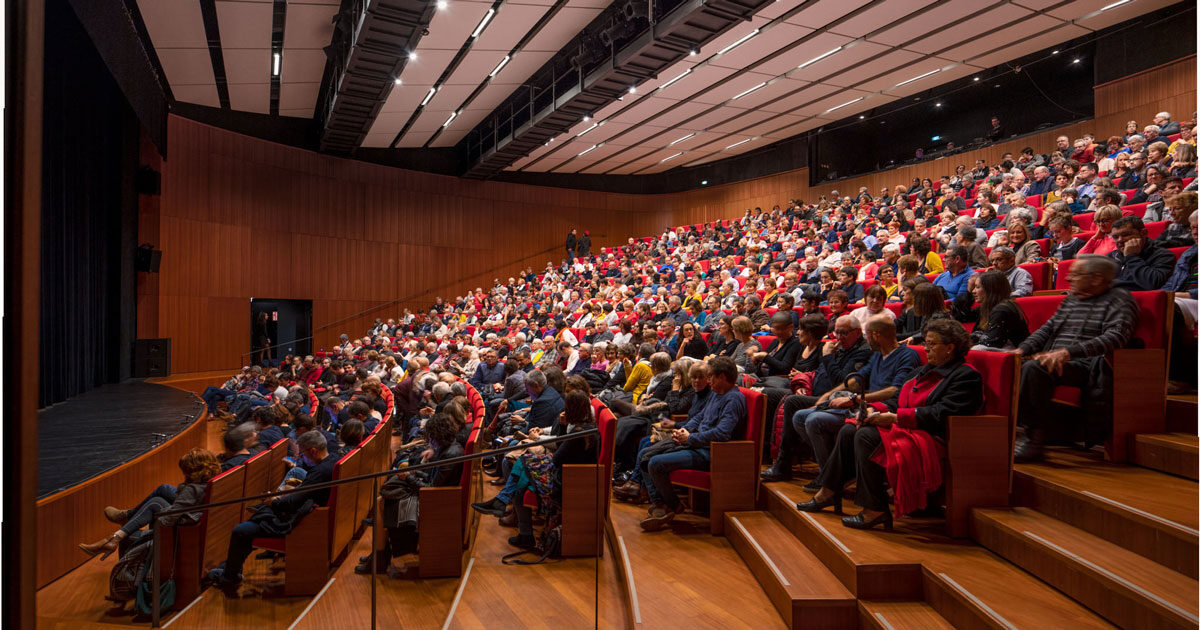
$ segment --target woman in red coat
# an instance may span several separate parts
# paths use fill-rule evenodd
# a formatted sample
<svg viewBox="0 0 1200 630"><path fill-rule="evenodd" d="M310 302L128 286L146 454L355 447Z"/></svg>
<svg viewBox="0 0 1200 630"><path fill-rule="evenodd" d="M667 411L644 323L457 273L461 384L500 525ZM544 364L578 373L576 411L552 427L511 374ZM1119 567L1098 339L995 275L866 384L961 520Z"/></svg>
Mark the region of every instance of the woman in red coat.
<svg viewBox="0 0 1200 630"><path fill-rule="evenodd" d="M864 530L881 523L890 531L894 517L888 505L887 487L892 487L897 516L925 507L926 493L937 489L943 482L940 461L944 454L949 416L976 414L983 404L983 387L981 375L964 361L971 344L969 336L959 323L950 319L931 320L924 329L928 363L914 372L901 391L896 413L873 411L859 424L848 422L840 431L835 446L815 483L822 488L811 500L797 505L798 510L812 512L831 506L841 514L841 491L847 481L857 479L855 502L864 508L859 514L843 518L844 526Z"/></svg>

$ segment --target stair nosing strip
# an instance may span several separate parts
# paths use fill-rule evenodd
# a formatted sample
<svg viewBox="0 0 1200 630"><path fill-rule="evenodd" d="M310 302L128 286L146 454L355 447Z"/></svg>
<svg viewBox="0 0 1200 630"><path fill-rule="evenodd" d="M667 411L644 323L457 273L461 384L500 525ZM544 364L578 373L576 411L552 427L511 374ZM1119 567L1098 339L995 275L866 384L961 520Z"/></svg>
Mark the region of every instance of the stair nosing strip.
<svg viewBox="0 0 1200 630"><path fill-rule="evenodd" d="M990 617L1010 630L1019 630L1016 626L1009 621L952 578L944 572L940 572L937 574L954 589L984 611Z"/></svg>
<svg viewBox="0 0 1200 630"><path fill-rule="evenodd" d="M882 613L876 612L872 614L877 620L882 625L885 630L895 630L894 626L890 623Z"/></svg>
<svg viewBox="0 0 1200 630"><path fill-rule="evenodd" d="M1170 527L1180 530L1193 536L1200 536L1200 530L1195 529L1159 516L1144 511L1139 509L1090 491L1083 490L1079 492L1083 495L1132 512L1138 515Z"/></svg>
<svg viewBox="0 0 1200 630"><path fill-rule="evenodd" d="M792 586L773 561L750 532L746 529L737 517L730 515L729 518L748 541L765 561L776 577L786 588Z"/></svg>
<svg viewBox="0 0 1200 630"><path fill-rule="evenodd" d="M1044 538L1029 530L1024 530L1023 534L1083 565L1155 601L1161 605L1189 619L1194 623L1200 623L1200 618L1189 612L1136 584L1091 561Z"/></svg>
<svg viewBox="0 0 1200 630"><path fill-rule="evenodd" d="M847 554L852 553L852 550L807 512L796 510L797 513L815 527L829 540ZM782 493L779 489L772 488L772 491L784 501L786 505L795 506L795 502Z"/></svg>

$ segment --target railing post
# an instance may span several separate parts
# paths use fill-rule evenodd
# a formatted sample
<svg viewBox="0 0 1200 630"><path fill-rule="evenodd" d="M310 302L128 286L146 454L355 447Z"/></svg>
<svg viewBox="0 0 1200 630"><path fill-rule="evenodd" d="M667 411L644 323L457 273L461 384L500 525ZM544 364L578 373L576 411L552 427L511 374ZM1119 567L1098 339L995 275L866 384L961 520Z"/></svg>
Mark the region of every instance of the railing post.
<svg viewBox="0 0 1200 630"><path fill-rule="evenodd" d="M161 568L159 558L161 550L161 537L160 528L157 517L151 519L152 543L151 551L152 597L152 627L157 628L161 627L161 609L160 592Z"/></svg>
<svg viewBox="0 0 1200 630"><path fill-rule="evenodd" d="M370 547L371 582L371 629L375 630L377 626L377 573L376 548L378 544L380 512L379 501L378 476L372 479L372 494L371 503L374 507L372 514L372 539Z"/></svg>

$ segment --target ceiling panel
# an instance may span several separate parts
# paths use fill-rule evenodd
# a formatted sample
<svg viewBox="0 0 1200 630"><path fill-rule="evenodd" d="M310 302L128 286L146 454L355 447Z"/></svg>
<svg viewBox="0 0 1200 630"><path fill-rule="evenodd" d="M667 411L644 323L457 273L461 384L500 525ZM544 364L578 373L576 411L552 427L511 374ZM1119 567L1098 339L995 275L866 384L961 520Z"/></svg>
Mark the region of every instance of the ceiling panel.
<svg viewBox="0 0 1200 630"><path fill-rule="evenodd" d="M560 152L558 157L564 157L563 161L556 165L557 172L576 172L600 161L605 160L621 149L619 147L605 144L592 149L595 144L577 140L570 143ZM585 151L588 152L582 156L578 155Z"/></svg>
<svg viewBox="0 0 1200 630"><path fill-rule="evenodd" d="M803 9L786 21L790 23L803 26L810 26L816 24L823 25L838 19L868 4L872 0L819 0L815 2L811 2Z"/></svg>
<svg viewBox="0 0 1200 630"><path fill-rule="evenodd" d="M617 134L633 126L629 124L617 122L606 122L580 137L587 142L598 143L607 141ZM591 122L578 125L572 129L571 138L596 122L594 118Z"/></svg>
<svg viewBox="0 0 1200 630"><path fill-rule="evenodd" d="M368 133L362 145L363 147L374 148L385 148L389 147L391 142L394 138L394 133Z"/></svg>
<svg viewBox="0 0 1200 630"><path fill-rule="evenodd" d="M764 104L757 108L772 112L786 112L804 103L830 95L842 89L832 85L820 83L804 86L802 82L794 82L793 85L803 86L800 90L794 94L787 95L775 101Z"/></svg>
<svg viewBox="0 0 1200 630"><path fill-rule="evenodd" d="M731 143L750 137L760 136L783 125L797 124L805 120L805 116L790 114L777 114L759 123L742 130L737 133L738 138L731 138Z"/></svg>
<svg viewBox="0 0 1200 630"><path fill-rule="evenodd" d="M227 81L231 84L242 83L270 83L272 64L272 57L268 38L268 47L256 49L223 49ZM281 60L281 76L286 65L287 61Z"/></svg>
<svg viewBox="0 0 1200 630"><path fill-rule="evenodd" d="M826 121L818 119L810 119L800 122L781 127L775 131L765 132L764 137L772 139L771 141L785 139L810 130L814 129L823 125Z"/></svg>
<svg viewBox="0 0 1200 630"><path fill-rule="evenodd" d="M830 108L841 106L857 98L865 99L873 93L855 89L845 89L807 105L798 108L792 113L809 116L824 115ZM851 106L847 105L836 110L838 119L847 115L841 112Z"/></svg>
<svg viewBox="0 0 1200 630"><path fill-rule="evenodd" d="M152 43L157 50L185 48L207 49L207 41L199 3L194 0L138 0L138 6Z"/></svg>
<svg viewBox="0 0 1200 630"><path fill-rule="evenodd" d="M968 0L950 0L946 4L939 6L935 11L908 19L869 38L870 40L890 46L898 46L907 41L919 38L939 29L941 25L948 24L989 6L998 6L1005 3L1000 1Z"/></svg>
<svg viewBox="0 0 1200 630"><path fill-rule="evenodd" d="M659 116L654 119L653 124L667 127L672 127L691 117L696 115L712 107L710 104L687 101L677 103L670 111L665 111Z"/></svg>
<svg viewBox="0 0 1200 630"><path fill-rule="evenodd" d="M1010 26L995 33L996 41L1016 42L1046 30L1055 28L1063 24L1059 19L1043 15L1033 15L1025 19L1019 20ZM937 56L961 62L980 53L980 42L972 40L954 48L939 52Z"/></svg>
<svg viewBox="0 0 1200 630"><path fill-rule="evenodd" d="M549 7L539 5L504 4L493 17L472 47L476 49L509 52L537 21L545 14Z"/></svg>
<svg viewBox="0 0 1200 630"><path fill-rule="evenodd" d="M228 85L230 103L230 107L235 110L265 114L269 113L270 97L270 83L246 84L236 84L232 83Z"/></svg>
<svg viewBox="0 0 1200 630"><path fill-rule="evenodd" d="M727 53L713 59L708 63L712 65L735 69L748 68L761 59L779 50L784 46L812 32L812 28L795 25L784 22L776 25L741 44ZM790 52L780 56L790 56Z"/></svg>
<svg viewBox="0 0 1200 630"><path fill-rule="evenodd" d="M864 12L830 28L832 32L856 38L882 28L922 8L933 4L935 0L886 0L869 11Z"/></svg>
<svg viewBox="0 0 1200 630"><path fill-rule="evenodd" d="M801 4L804 0L776 0L776 1L762 8L755 16L769 20L774 20Z"/></svg>
<svg viewBox="0 0 1200 630"><path fill-rule="evenodd" d="M913 86L924 89L943 83L941 68L950 64L949 61L934 57L926 59L919 58L900 66L895 70L857 86L858 89L873 91L881 91L895 89L898 84L914 79L937 69L938 72L913 81L901 87ZM879 70L885 70L882 66Z"/></svg>
<svg viewBox="0 0 1200 630"><path fill-rule="evenodd" d="M677 124L675 127L691 131L698 131L707 129L712 126L719 124L734 116L744 113L747 109L729 106L721 106L711 112L702 115L692 120L688 120Z"/></svg>
<svg viewBox="0 0 1200 630"><path fill-rule="evenodd" d="M411 130L396 144L397 148L420 148L427 142L434 132L433 130L423 131Z"/></svg>
<svg viewBox="0 0 1200 630"><path fill-rule="evenodd" d="M607 143L622 146L629 146L638 144L645 140L651 136L665 131L665 128L642 124L640 125L632 126L623 131L620 135L607 140Z"/></svg>
<svg viewBox="0 0 1200 630"><path fill-rule="evenodd" d="M252 2L217 0L215 4L222 47L226 51L239 48L271 48L273 2Z"/></svg>
<svg viewBox="0 0 1200 630"><path fill-rule="evenodd" d="M426 106L426 109L437 111L452 111L457 110L465 98L474 90L474 86L466 85L443 85L436 93Z"/></svg>
<svg viewBox="0 0 1200 630"><path fill-rule="evenodd" d="M841 87L853 85L875 76L888 69L895 68L904 68L923 55L919 53L902 49L893 49L888 54L870 63L863 63L848 67L845 71L832 74L823 80L827 83ZM884 79L877 83L873 82L860 87L871 89L880 89L894 85L897 81L888 83ZM876 84L883 87L877 88Z"/></svg>
<svg viewBox="0 0 1200 630"><path fill-rule="evenodd" d="M418 44L418 52L429 50L459 50L491 6L491 2L467 0L452 0L447 3L447 8L436 12L429 26L429 35L422 37Z"/></svg>
<svg viewBox="0 0 1200 630"><path fill-rule="evenodd" d="M918 41L904 46L907 49L927 54L937 51L957 42L966 42L983 33L1008 23L1026 19L1033 13L1029 10L1012 4L1004 4L982 14L978 15L948 29L938 29L932 34Z"/></svg>
<svg viewBox="0 0 1200 630"><path fill-rule="evenodd" d="M204 84L195 84L191 85L177 84L172 84L172 91L175 99L182 102L193 103L213 107L220 107L219 96L210 71L209 76L209 81Z"/></svg>
<svg viewBox="0 0 1200 630"><path fill-rule="evenodd" d="M1103 1L1099 0L1088 0L1083 2L1075 3L1092 10L1080 11L1074 18L1076 24L1092 30L1100 30L1145 13L1174 4L1171 0L1139 0L1102 12L1098 12L1102 7L1112 4L1112 0ZM1068 16L1063 19L1073 19Z"/></svg>
<svg viewBox="0 0 1200 630"><path fill-rule="evenodd" d="M627 104L626 108L621 110L617 115L611 117L612 121L627 123L634 123L642 121L676 104L677 101L658 97L649 96L641 98L631 105ZM656 119L654 124L665 124Z"/></svg>
<svg viewBox="0 0 1200 630"><path fill-rule="evenodd" d="M602 11L604 7L582 7L568 5L559 11L551 21L534 37L523 48L528 51L542 51L557 52L591 20Z"/></svg>
<svg viewBox="0 0 1200 630"><path fill-rule="evenodd" d="M457 68L446 81L446 85L467 85L473 89L486 79L488 75L502 60L505 55L505 52L495 51L477 50L473 48L467 52Z"/></svg>
<svg viewBox="0 0 1200 630"><path fill-rule="evenodd" d="M458 52L457 48L453 50L444 50L440 49L426 50L419 46L417 59L411 59L405 64L400 78L404 84L432 86Z"/></svg>
<svg viewBox="0 0 1200 630"><path fill-rule="evenodd" d="M279 106L280 111L289 110L308 109L308 117L312 117L320 86L318 82L307 83L291 82L283 82L280 87Z"/></svg>
<svg viewBox="0 0 1200 630"><path fill-rule="evenodd" d="M285 51L296 48L321 49L331 42L333 31L332 19L337 13L337 4L328 5L301 3L290 3L287 9L283 44Z"/></svg>
<svg viewBox="0 0 1200 630"><path fill-rule="evenodd" d="M741 129L745 127L757 124L776 116L777 114L763 110L748 110L733 117L727 121L710 127L711 130L726 133L730 133Z"/></svg>
<svg viewBox="0 0 1200 630"><path fill-rule="evenodd" d="M180 48L159 50L158 55L160 63L173 90L176 86L199 85L212 85L215 93L215 80L208 47L201 49ZM179 100L183 99L176 95Z"/></svg>
<svg viewBox="0 0 1200 630"><path fill-rule="evenodd" d="M326 56L321 49L285 49L282 56L280 77L283 85L293 82L321 82L326 62Z"/></svg>
<svg viewBox="0 0 1200 630"><path fill-rule="evenodd" d="M832 54L804 68L798 68L789 74L791 78L812 81L827 81L834 85L849 85L843 74L861 68L878 68L881 64L875 62L861 63L872 57L888 51L891 47L863 40L855 42ZM805 62L833 50L832 46L823 45L814 49L814 55L805 57Z"/></svg>
<svg viewBox="0 0 1200 630"><path fill-rule="evenodd" d="M1033 53L1058 43L1079 37L1089 32L1082 27L1071 24L1064 24L1056 30L1004 48L965 60L972 65L978 67L987 68L1009 60Z"/></svg>
<svg viewBox="0 0 1200 630"><path fill-rule="evenodd" d="M758 85L774 79L774 76L752 72L744 72L734 76L722 84L705 91L702 95L692 96L691 101L713 104L723 103Z"/></svg>
<svg viewBox="0 0 1200 630"><path fill-rule="evenodd" d="M645 147L670 148L679 151L690 151L698 147L713 141L724 134L714 131L688 132L684 130L678 130L674 133L663 134L644 143Z"/></svg>
<svg viewBox="0 0 1200 630"><path fill-rule="evenodd" d="M712 65L694 67L692 71L660 92L664 96L680 99L688 97L704 90L718 81L736 73L736 70ZM667 76L667 80L678 76L678 72Z"/></svg>

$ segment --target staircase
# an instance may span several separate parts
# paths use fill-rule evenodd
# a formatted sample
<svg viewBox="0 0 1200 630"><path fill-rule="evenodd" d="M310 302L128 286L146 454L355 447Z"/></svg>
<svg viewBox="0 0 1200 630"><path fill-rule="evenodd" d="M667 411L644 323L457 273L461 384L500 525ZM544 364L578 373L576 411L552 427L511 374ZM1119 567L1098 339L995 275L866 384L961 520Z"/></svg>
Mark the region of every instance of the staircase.
<svg viewBox="0 0 1200 630"><path fill-rule="evenodd" d="M795 503L809 499L800 481L764 484L766 511L727 513L726 534L790 628L877 628L885 630L956 628L1112 628L1110 623L1049 585L976 544L946 537L943 519L902 519L893 533L846 529L834 513L809 514L795 510ZM859 509L847 500L844 509L850 515Z"/></svg>

